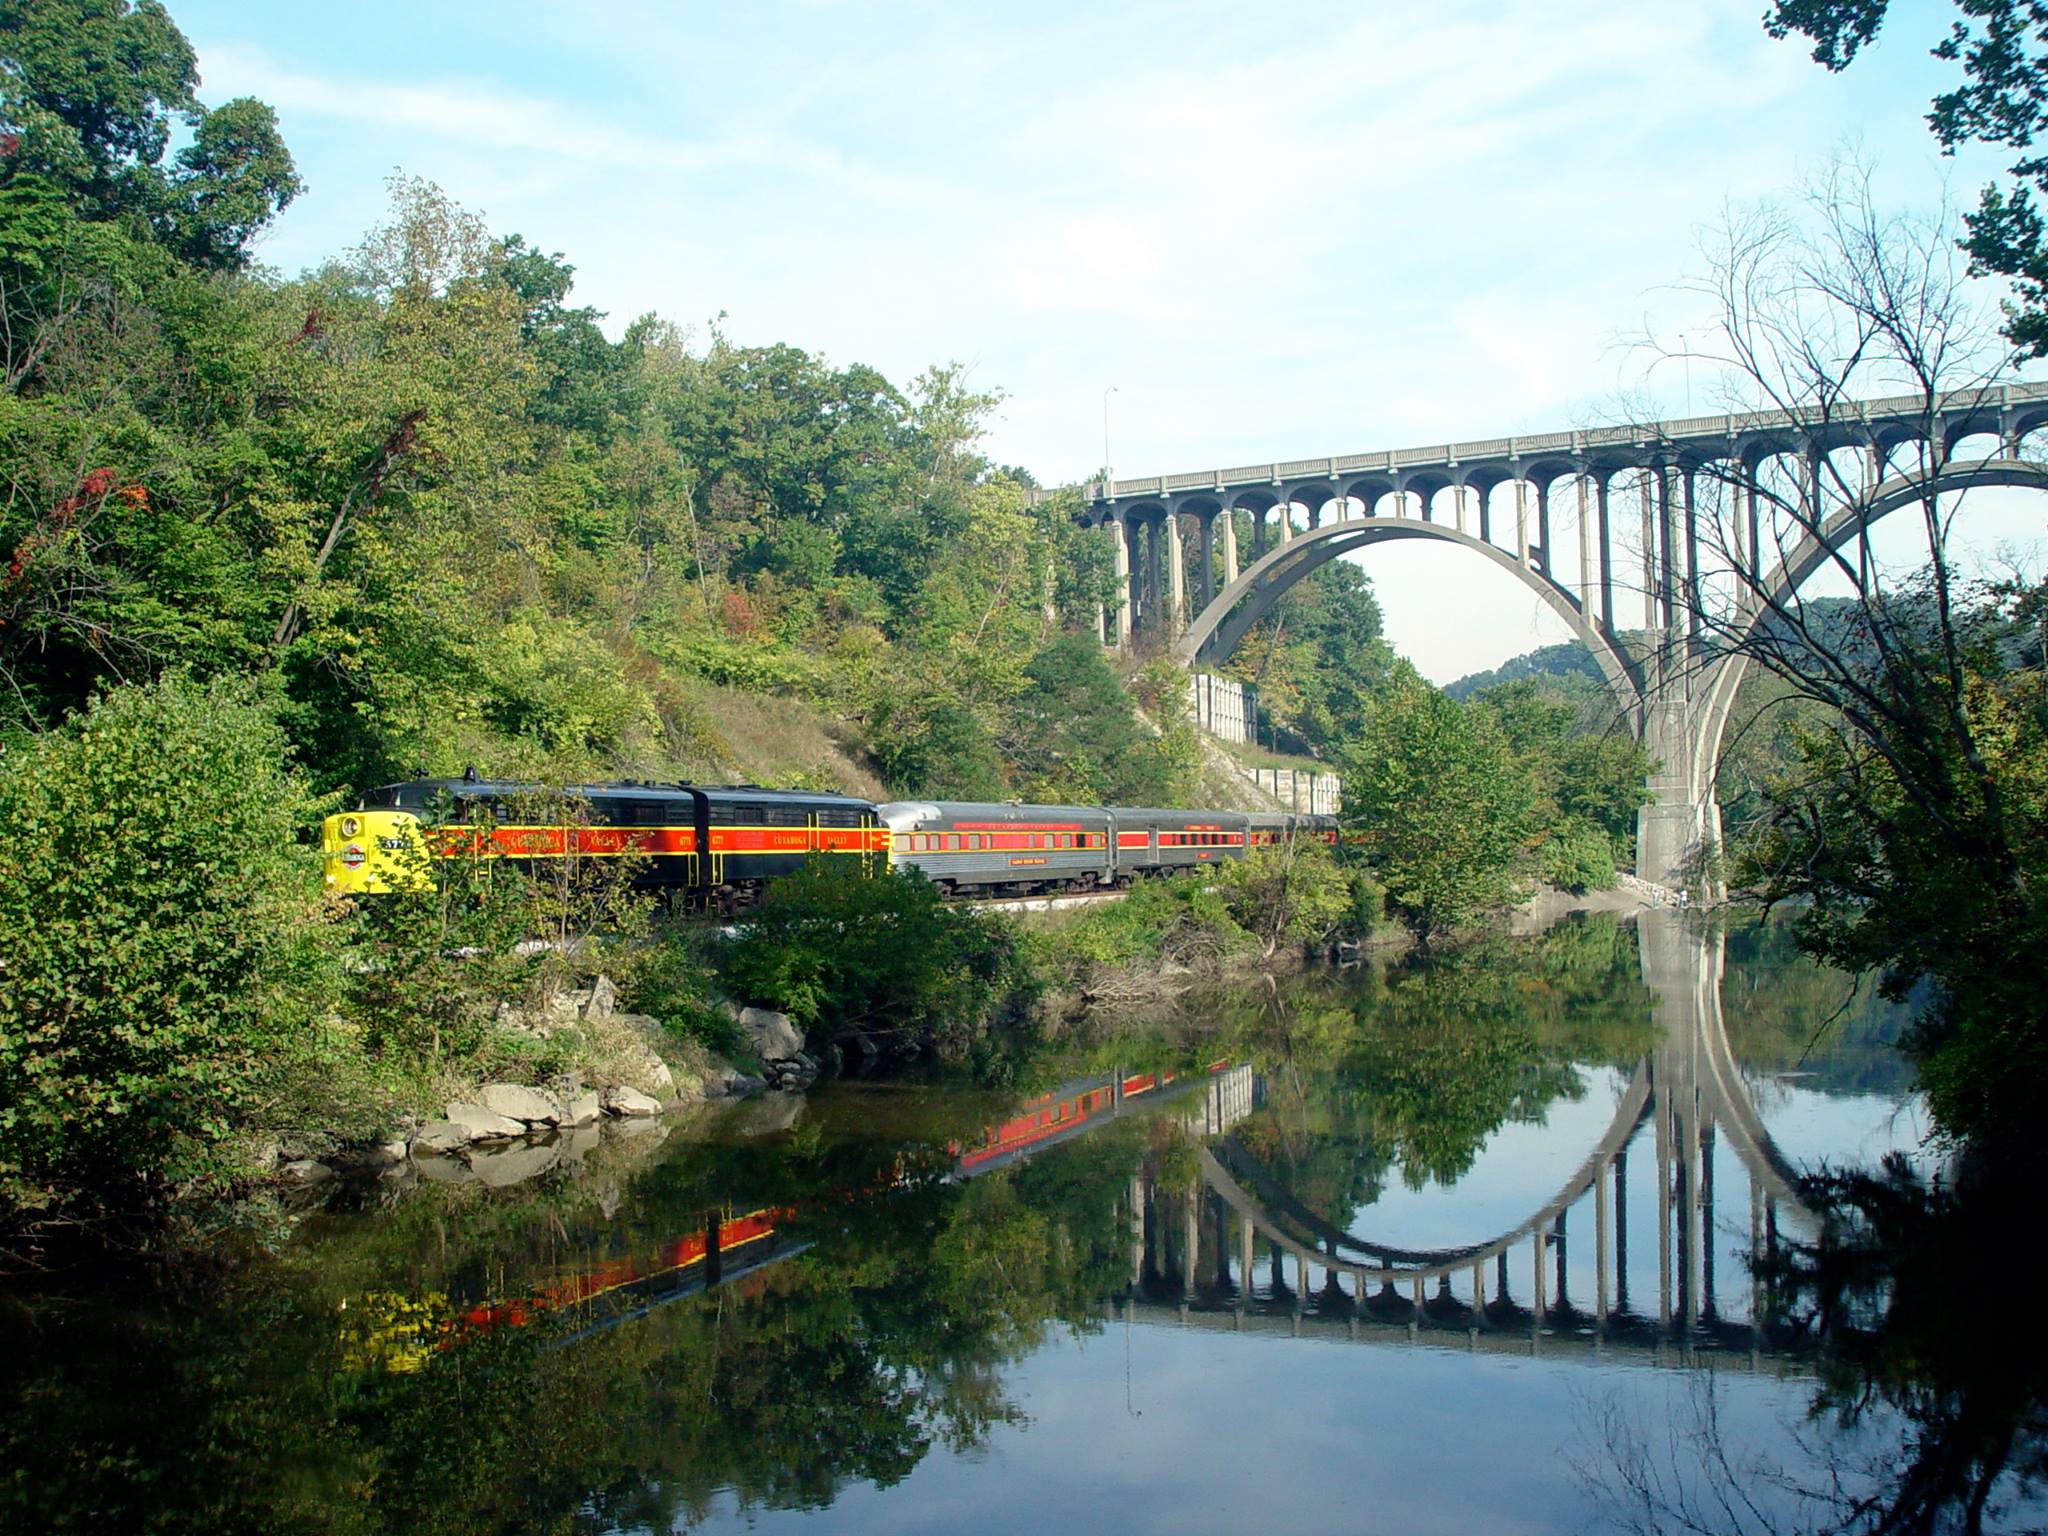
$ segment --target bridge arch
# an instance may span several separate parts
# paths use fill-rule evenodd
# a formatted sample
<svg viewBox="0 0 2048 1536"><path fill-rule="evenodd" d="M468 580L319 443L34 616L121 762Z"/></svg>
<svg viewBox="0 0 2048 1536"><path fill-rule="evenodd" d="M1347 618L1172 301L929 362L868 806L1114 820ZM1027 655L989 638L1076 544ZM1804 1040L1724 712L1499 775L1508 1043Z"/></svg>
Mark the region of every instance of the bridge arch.
<svg viewBox="0 0 2048 1536"><path fill-rule="evenodd" d="M1799 588L1878 522L1901 509L1919 504L1928 495L1960 494L1975 489L2003 488L2048 491L2048 465L2008 458L1950 463L1893 477L1879 485L1864 502L1839 509L1824 522L1818 533L1801 540L1763 580L1763 590L1736 620L1736 637L1747 640L1772 609L1790 599ZM1748 656L1731 650L1711 664L1703 711L1691 744L1696 781L1711 786L1742 681L1750 665Z"/></svg>
<svg viewBox="0 0 2048 1536"><path fill-rule="evenodd" d="M1466 548L1492 561L1542 598L1588 648L1626 712L1641 710L1642 683L1634 662L1583 609L1581 602L1558 584L1521 563L1514 553L1445 523L1404 517L1373 516L1332 523L1298 534L1255 561L1191 622L1172 650L1182 665L1219 664L1284 595L1314 570L1345 553L1406 538L1434 540Z"/></svg>

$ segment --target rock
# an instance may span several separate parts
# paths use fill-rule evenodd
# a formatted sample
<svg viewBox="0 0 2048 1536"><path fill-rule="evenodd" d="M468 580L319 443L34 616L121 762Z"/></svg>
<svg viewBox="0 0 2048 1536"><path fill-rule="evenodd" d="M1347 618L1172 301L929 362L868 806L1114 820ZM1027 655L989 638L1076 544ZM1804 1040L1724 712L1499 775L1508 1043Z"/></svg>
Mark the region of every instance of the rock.
<svg viewBox="0 0 2048 1536"><path fill-rule="evenodd" d="M411 1165L422 1178L429 1181L455 1184L474 1182L476 1176L467 1163L456 1157L430 1154L422 1156L415 1154Z"/></svg>
<svg viewBox="0 0 2048 1536"><path fill-rule="evenodd" d="M410 1149L415 1157L421 1154L444 1155L457 1151L468 1145L472 1137L467 1127L448 1120L428 1122L415 1135Z"/></svg>
<svg viewBox="0 0 2048 1536"><path fill-rule="evenodd" d="M528 1142L493 1151L474 1154L470 1157L470 1167L479 1182L492 1187L505 1187L531 1179L554 1167L561 1157L561 1148L554 1142Z"/></svg>
<svg viewBox="0 0 2048 1536"><path fill-rule="evenodd" d="M566 1117L566 1109L554 1095L543 1090L507 1083L494 1083L484 1086L479 1096L484 1107L498 1114L531 1126L553 1127L562 1124Z"/></svg>
<svg viewBox="0 0 2048 1536"><path fill-rule="evenodd" d="M593 1125L601 1118L604 1106L600 1095L594 1091L579 1094L566 1105L566 1117L562 1123L566 1127L583 1127Z"/></svg>
<svg viewBox="0 0 2048 1536"><path fill-rule="evenodd" d="M792 1058L803 1052L804 1038L787 1015L778 1011L754 1007L746 1007L739 1010L738 1024L751 1052L765 1062Z"/></svg>
<svg viewBox="0 0 2048 1536"><path fill-rule="evenodd" d="M515 1139L525 1134L526 1128L523 1122L499 1113L483 1105L455 1101L447 1106L447 1121L463 1128L471 1141L482 1141Z"/></svg>
<svg viewBox="0 0 2048 1536"><path fill-rule="evenodd" d="M612 1115L623 1118L645 1118L659 1115L662 1107L659 1101L649 1095L628 1086L619 1085L605 1089L602 1099L605 1110Z"/></svg>
<svg viewBox="0 0 2048 1536"><path fill-rule="evenodd" d="M801 1096L782 1093L771 1093L734 1111L731 1124L737 1135L748 1138L779 1133L788 1130L803 1112L806 1102Z"/></svg>
<svg viewBox="0 0 2048 1536"><path fill-rule="evenodd" d="M574 1126L562 1135L558 1143L563 1161L579 1161L589 1152L602 1144L602 1132L596 1124Z"/></svg>
<svg viewBox="0 0 2048 1536"><path fill-rule="evenodd" d="M767 1086L764 1078L740 1072L735 1069L728 1069L725 1079L726 1092L729 1097L746 1097L760 1092Z"/></svg>
<svg viewBox="0 0 2048 1536"><path fill-rule="evenodd" d="M609 977L600 974L595 980L580 1014L586 1020L601 1022L609 1019L613 1014L617 1001L617 988Z"/></svg>
<svg viewBox="0 0 2048 1536"><path fill-rule="evenodd" d="M339 1160L343 1166L353 1169L380 1169L403 1163L407 1155L407 1143L403 1140L387 1140L349 1148L339 1155Z"/></svg>
<svg viewBox="0 0 2048 1536"><path fill-rule="evenodd" d="M642 1151L663 1141L669 1133L669 1125L657 1118L637 1118L619 1120L612 1131L615 1137L633 1144L636 1151Z"/></svg>
<svg viewBox="0 0 2048 1536"><path fill-rule="evenodd" d="M279 1176L288 1182L303 1185L317 1184L335 1178L335 1171L324 1163L313 1159L297 1159L284 1163L278 1170Z"/></svg>

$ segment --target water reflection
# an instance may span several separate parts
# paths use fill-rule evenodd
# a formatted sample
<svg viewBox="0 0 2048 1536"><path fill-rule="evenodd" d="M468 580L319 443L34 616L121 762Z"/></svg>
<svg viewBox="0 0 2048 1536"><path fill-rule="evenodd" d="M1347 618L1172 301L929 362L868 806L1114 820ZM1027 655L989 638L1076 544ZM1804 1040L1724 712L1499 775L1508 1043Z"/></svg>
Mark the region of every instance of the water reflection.
<svg viewBox="0 0 2048 1536"><path fill-rule="evenodd" d="M1516 1516L1541 1528L1644 1513L1627 1498L1595 1500L1569 1476L1573 1383L1708 1379L1723 1365L1747 1383L1722 1421L1785 1440L1815 1397L1835 1415L1812 1451L1824 1458L1858 1435L1887 1451L1972 1436L1959 1464L1999 1480L2030 1451L1991 1457L1984 1435L2040 1401L2030 1376L1995 1395L1926 1382L1984 1350L1959 1326L1945 1355L1897 1324L1899 1297L1935 1319L1936 1276L1883 1268L1898 1243L1925 1246L1932 1228L1879 1201L1860 1225L1842 1216L1867 1190L1807 1184L1777 1130L1867 1144L1905 1094L1884 1044L1898 1022L1822 973L1791 965L1770 931L1721 931L1655 915L1640 930L1596 922L1422 969L1311 977L1213 1000L1174 1030L1105 1034L1036 1063L1041 1089L1022 1098L954 1088L838 1085L788 1120L710 1120L661 1148L615 1140L521 1192L424 1186L387 1205L318 1217L282 1255L185 1291L15 1297L0 1314L0 1529L647 1530L822 1516L835 1529L1022 1529L1042 1523L1047 1480L1075 1497L1065 1522L1087 1529L1214 1528L1225 1512L1290 1495L1332 1509L1366 1493L1422 1531ZM1303 1459L1331 1421L1383 1409L1397 1383L1405 1411L1375 1426L1381 1453ZM1497 1448L1477 1478L1429 1416ZM1965 1505L1980 1481L1934 1477L1916 1507ZM1338 1365L1356 1346L1380 1346L1371 1393ZM1983 1205L1939 1230L1988 1236L2001 1223ZM1684 1402L1647 1413L1660 1445ZM1260 1401L1262 1432L1247 1441L1240 1404ZM1594 1451L1618 1468L1638 1454L1617 1440Z"/></svg>

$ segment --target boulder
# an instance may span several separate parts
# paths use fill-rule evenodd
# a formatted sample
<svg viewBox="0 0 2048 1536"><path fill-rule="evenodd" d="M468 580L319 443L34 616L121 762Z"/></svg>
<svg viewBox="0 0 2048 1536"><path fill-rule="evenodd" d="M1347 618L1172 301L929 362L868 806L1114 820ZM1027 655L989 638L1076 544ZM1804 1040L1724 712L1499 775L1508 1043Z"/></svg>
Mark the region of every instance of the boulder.
<svg viewBox="0 0 2048 1536"><path fill-rule="evenodd" d="M335 1175L334 1170L324 1163L313 1159L297 1159L282 1164L278 1171L280 1177L288 1182L303 1185L316 1184L332 1179Z"/></svg>
<svg viewBox="0 0 2048 1536"><path fill-rule="evenodd" d="M567 1130L558 1140L562 1158L566 1163L579 1161L592 1150L602 1144L603 1134L596 1124L576 1126Z"/></svg>
<svg viewBox="0 0 2048 1536"><path fill-rule="evenodd" d="M616 1121L612 1134L616 1143L632 1145L636 1153L643 1152L665 1140L669 1133L669 1125L659 1118L627 1118Z"/></svg>
<svg viewBox="0 0 2048 1536"><path fill-rule="evenodd" d="M471 1169L479 1182L492 1187L505 1187L529 1180L554 1167L561 1157L561 1148L554 1142L539 1143L527 1142L492 1151L472 1154L469 1160Z"/></svg>
<svg viewBox="0 0 2048 1536"><path fill-rule="evenodd" d="M525 1123L479 1104L455 1101L447 1106L446 1121L465 1129L470 1141L510 1140L526 1134Z"/></svg>
<svg viewBox="0 0 2048 1536"><path fill-rule="evenodd" d="M617 1005L617 988L610 978L601 974L595 980L582 1009L582 1017L586 1020L601 1022L611 1017Z"/></svg>
<svg viewBox="0 0 2048 1536"><path fill-rule="evenodd" d="M387 1140L349 1148L341 1155L340 1160L347 1167L357 1169L380 1169L403 1163L407 1155L407 1143L402 1140Z"/></svg>
<svg viewBox="0 0 2048 1536"><path fill-rule="evenodd" d="M802 1053L805 1039L785 1013L753 1006L739 1009L738 1024L750 1051L764 1062L794 1058Z"/></svg>
<svg viewBox="0 0 2048 1536"><path fill-rule="evenodd" d="M564 1123L566 1111L560 1100L547 1091L509 1083L491 1083L482 1088L479 1096L483 1107L505 1117L522 1122L527 1126L553 1127Z"/></svg>
<svg viewBox="0 0 2048 1536"><path fill-rule="evenodd" d="M601 1096L595 1091L583 1093L570 1100L566 1107L566 1117L562 1123L566 1127L583 1127L595 1124L602 1117L603 1107Z"/></svg>
<svg viewBox="0 0 2048 1536"><path fill-rule="evenodd" d="M789 1129L803 1113L806 1102L799 1094L770 1093L731 1112L731 1125L737 1136L749 1138L780 1133Z"/></svg>
<svg viewBox="0 0 2048 1536"><path fill-rule="evenodd" d="M762 1090L766 1085L765 1078L749 1075L729 1066L713 1071L704 1085L705 1096L717 1098L743 1098Z"/></svg>
<svg viewBox="0 0 2048 1536"><path fill-rule="evenodd" d="M621 1118L644 1118L660 1115L662 1104L651 1096L631 1087L619 1085L605 1089L602 1099L605 1110L612 1115Z"/></svg>
<svg viewBox="0 0 2048 1536"><path fill-rule="evenodd" d="M455 1152L468 1145L472 1137L467 1127L448 1120L427 1122L415 1135L411 1147L412 1154L444 1155Z"/></svg>
<svg viewBox="0 0 2048 1536"><path fill-rule="evenodd" d="M455 1184L473 1182L476 1176L467 1163L458 1157L431 1154L414 1156L412 1166L422 1178L429 1181Z"/></svg>

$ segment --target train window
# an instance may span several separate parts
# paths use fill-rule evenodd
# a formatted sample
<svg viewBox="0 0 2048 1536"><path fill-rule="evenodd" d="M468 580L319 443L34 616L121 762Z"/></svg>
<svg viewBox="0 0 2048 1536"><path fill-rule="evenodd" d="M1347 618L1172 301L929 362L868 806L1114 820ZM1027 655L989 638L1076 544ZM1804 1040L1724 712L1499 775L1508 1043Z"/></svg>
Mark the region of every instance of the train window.
<svg viewBox="0 0 2048 1536"><path fill-rule="evenodd" d="M823 807L816 812L818 823L821 827L857 827L865 824L866 812L859 806L843 807Z"/></svg>
<svg viewBox="0 0 2048 1536"><path fill-rule="evenodd" d="M1059 834L1057 840L1059 848L1063 849L1071 849L1073 846L1073 836L1070 834Z"/></svg>
<svg viewBox="0 0 2048 1536"><path fill-rule="evenodd" d="M962 848L962 839L960 834L954 833L946 836L945 846L948 851L959 852Z"/></svg>
<svg viewBox="0 0 2048 1536"><path fill-rule="evenodd" d="M901 853L909 852L911 839L908 834L897 833L893 837L892 844L894 852Z"/></svg>

